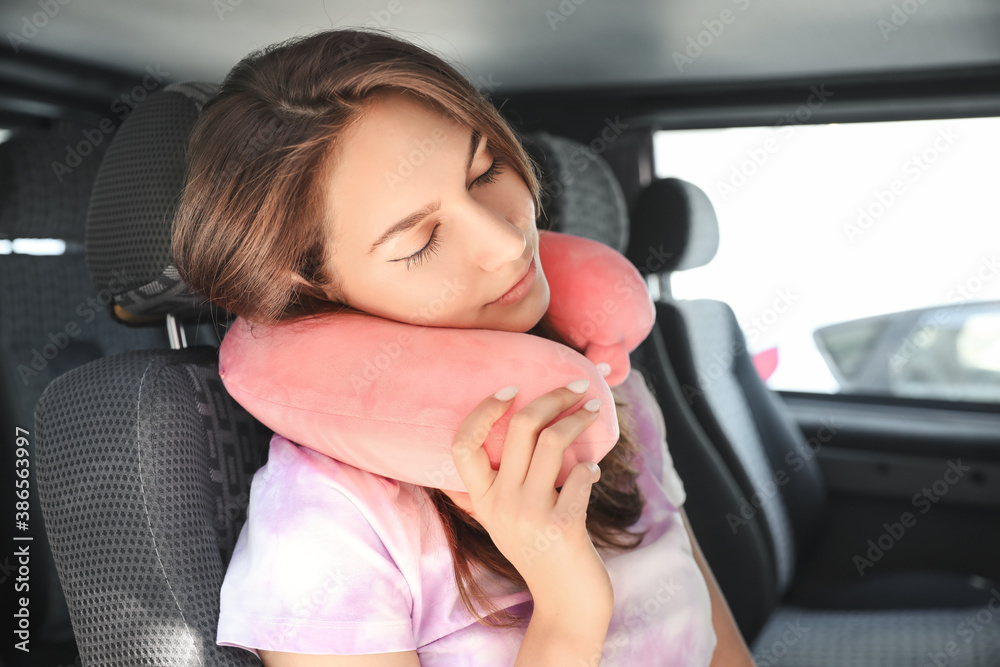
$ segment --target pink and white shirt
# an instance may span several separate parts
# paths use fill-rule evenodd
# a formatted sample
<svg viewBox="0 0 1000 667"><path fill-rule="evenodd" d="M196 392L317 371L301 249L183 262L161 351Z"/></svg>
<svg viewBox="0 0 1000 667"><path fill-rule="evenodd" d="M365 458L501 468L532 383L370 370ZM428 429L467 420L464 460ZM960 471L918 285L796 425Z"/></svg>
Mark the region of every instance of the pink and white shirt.
<svg viewBox="0 0 1000 667"><path fill-rule="evenodd" d="M270 441L269 460L253 476L248 512L221 590L220 613L216 644L244 648L259 656L257 649L313 654L365 654L417 650L421 666L513 665L528 623L513 628L493 629L476 622L461 604L454 577L452 557L437 511L420 487L357 469L275 434ZM667 449L662 412L636 369L616 391L627 402L635 436L641 444L637 482L645 498L644 512L630 531L649 530L640 546L630 551L598 550L609 570L616 602L600 664L606 666L708 666L716 643L707 586L692 555L691 544L678 510L686 496ZM526 613L532 607L531 595L485 570L474 568L481 585L498 607Z"/></svg>

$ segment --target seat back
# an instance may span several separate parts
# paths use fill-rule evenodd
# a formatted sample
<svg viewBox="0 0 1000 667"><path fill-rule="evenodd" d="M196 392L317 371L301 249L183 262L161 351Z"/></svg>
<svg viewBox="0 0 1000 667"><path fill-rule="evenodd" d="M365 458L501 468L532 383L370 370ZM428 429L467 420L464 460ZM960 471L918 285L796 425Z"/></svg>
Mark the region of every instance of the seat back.
<svg viewBox="0 0 1000 667"><path fill-rule="evenodd" d="M214 645L218 618L218 593L247 509L251 476L262 464L270 434L227 395L217 373L217 350L206 345L180 350L133 351L94 361L57 378L46 390L36 412L41 494L49 535L69 604L82 664L133 665L256 665L258 661L244 651Z"/></svg>
<svg viewBox="0 0 1000 667"><path fill-rule="evenodd" d="M818 465L780 398L763 384L753 365L744 336L730 306L718 300L676 300L670 295L669 274L707 264L715 254L719 243L718 224L710 200L699 188L678 179L661 179L653 182L638 195L632 213L633 224L629 255L637 265L647 260L648 248L656 248L660 259L648 278L659 293L656 318L683 400L741 488L740 501L720 518L735 535L755 524L765 536L773 567L776 592L780 599L794 577L796 564L815 546L825 515L825 493Z"/></svg>

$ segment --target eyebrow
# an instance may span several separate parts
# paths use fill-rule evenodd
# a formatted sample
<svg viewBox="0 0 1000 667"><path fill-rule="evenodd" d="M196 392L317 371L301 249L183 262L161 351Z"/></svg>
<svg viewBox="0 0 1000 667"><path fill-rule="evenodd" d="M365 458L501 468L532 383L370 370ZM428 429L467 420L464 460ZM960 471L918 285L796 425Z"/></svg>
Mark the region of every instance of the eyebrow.
<svg viewBox="0 0 1000 667"><path fill-rule="evenodd" d="M371 255L376 249L398 235L414 227L426 217L440 208L440 200L426 205L395 223L384 232L373 244L366 255ZM470 170L481 139L481 134L479 130L473 130L470 140L469 153L466 169L466 174Z"/></svg>

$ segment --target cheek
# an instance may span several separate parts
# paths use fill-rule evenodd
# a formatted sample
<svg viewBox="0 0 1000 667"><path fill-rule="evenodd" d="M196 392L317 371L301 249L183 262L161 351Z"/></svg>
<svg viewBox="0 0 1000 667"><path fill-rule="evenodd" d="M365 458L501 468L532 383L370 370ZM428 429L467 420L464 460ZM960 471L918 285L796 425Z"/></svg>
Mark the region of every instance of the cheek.
<svg viewBox="0 0 1000 667"><path fill-rule="evenodd" d="M401 265L382 261L364 262L360 261L354 262L348 261L344 264L345 272L342 276L344 293L358 303L371 307L387 300L392 301L394 295L399 294L401 283L406 278L401 276Z"/></svg>
<svg viewBox="0 0 1000 667"><path fill-rule="evenodd" d="M511 222L515 223L523 227L528 223L533 223L535 219L534 203L529 189L521 177L514 172L506 178L496 183L489 194L491 206Z"/></svg>

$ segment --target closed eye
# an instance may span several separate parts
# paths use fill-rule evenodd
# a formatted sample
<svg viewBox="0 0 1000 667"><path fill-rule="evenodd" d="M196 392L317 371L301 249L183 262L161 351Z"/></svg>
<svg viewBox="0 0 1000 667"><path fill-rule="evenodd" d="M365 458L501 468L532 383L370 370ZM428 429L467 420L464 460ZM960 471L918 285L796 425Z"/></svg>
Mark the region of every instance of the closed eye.
<svg viewBox="0 0 1000 667"><path fill-rule="evenodd" d="M430 237L427 243L422 249L407 257L391 261L397 262L402 261L406 262L405 268L409 270L412 264L418 265L439 249L440 241L437 232L440 222L433 229ZM494 183L497 177L503 170L503 161L498 157L494 157L493 161L487 170L473 181L472 187Z"/></svg>
<svg viewBox="0 0 1000 667"><path fill-rule="evenodd" d="M425 259L438 250L440 243L437 232L440 223L437 223L433 229L430 238L427 243L422 249L407 257L394 260L390 260L394 262L406 261L406 269L409 270L412 262L418 265Z"/></svg>
<svg viewBox="0 0 1000 667"><path fill-rule="evenodd" d="M473 182L473 186L476 186L486 184L491 184L495 182L496 178L502 171L503 161L498 157L494 157L492 164L488 169Z"/></svg>

